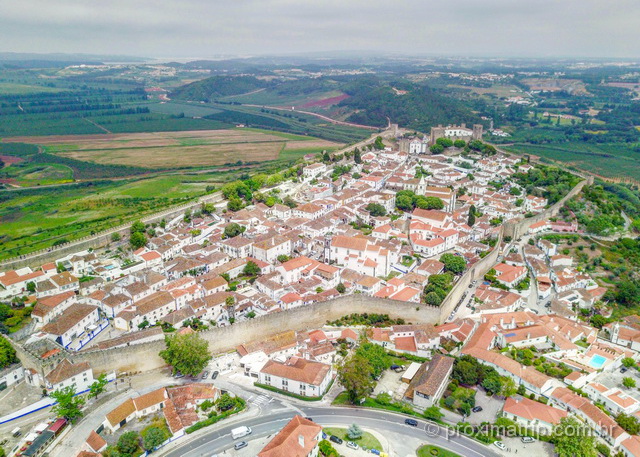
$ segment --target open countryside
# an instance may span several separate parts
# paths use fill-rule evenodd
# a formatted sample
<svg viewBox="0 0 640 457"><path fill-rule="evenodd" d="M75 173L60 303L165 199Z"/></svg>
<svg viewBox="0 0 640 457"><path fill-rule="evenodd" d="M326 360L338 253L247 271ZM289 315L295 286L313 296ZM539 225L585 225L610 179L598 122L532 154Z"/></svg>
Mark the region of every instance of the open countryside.
<svg viewBox="0 0 640 457"><path fill-rule="evenodd" d="M46 152L77 160L101 164L139 166L155 169L167 169L217 166L241 162L260 162L278 159L281 153L289 158L293 156L338 149L342 144L311 137L238 128L239 129L172 132L163 132L128 134L28 137L16 137L4 141L30 143L41 145Z"/></svg>

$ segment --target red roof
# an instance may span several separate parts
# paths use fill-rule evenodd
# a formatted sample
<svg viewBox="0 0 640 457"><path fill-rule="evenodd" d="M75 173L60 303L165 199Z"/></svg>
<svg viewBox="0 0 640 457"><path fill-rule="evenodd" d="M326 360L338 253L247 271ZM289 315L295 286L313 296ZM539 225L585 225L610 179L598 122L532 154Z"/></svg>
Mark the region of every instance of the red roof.
<svg viewBox="0 0 640 457"><path fill-rule="evenodd" d="M66 425L67 421L67 420L63 418L59 418L53 424L49 425L51 426L47 429L55 434L56 434Z"/></svg>

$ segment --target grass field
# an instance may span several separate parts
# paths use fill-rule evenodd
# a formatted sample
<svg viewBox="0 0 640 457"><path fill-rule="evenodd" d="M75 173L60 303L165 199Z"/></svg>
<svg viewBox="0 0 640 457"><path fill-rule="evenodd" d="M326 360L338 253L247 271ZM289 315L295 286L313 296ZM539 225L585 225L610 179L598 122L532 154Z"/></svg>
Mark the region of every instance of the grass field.
<svg viewBox="0 0 640 457"><path fill-rule="evenodd" d="M15 137L7 141L41 145L46 152L77 160L104 165L117 165L138 166L143 163L146 168L157 169L166 169L219 166L238 162L261 162L282 159L295 159L305 154L338 149L342 144L315 138L253 129L231 129L225 130L141 133L133 134L29 137Z"/></svg>
<svg viewBox="0 0 640 457"><path fill-rule="evenodd" d="M417 457L460 457L460 455L446 449L433 445L425 445L420 447L417 451Z"/></svg>
<svg viewBox="0 0 640 457"><path fill-rule="evenodd" d="M364 432L362 437L357 440L350 440L347 435L347 429L343 428L331 427L326 427L322 430L328 435L334 435L346 441L352 441L360 446L364 446L368 449L377 449L382 451L383 449L378 439L369 432Z"/></svg>
<svg viewBox="0 0 640 457"><path fill-rule="evenodd" d="M616 178L631 178L640 181L640 151L634 150L633 146L625 143L613 144L568 143L564 144L535 145L531 144L516 144L503 149L523 154L531 154L561 162L573 167L605 177Z"/></svg>
<svg viewBox="0 0 640 457"><path fill-rule="evenodd" d="M22 95L38 93L56 93L60 92L64 90L59 88L36 85L22 84L6 82L0 82L0 95Z"/></svg>
<svg viewBox="0 0 640 457"><path fill-rule="evenodd" d="M0 193L0 258L6 258L50 246L56 241L74 239L97 232L163 209L168 206L185 202L205 194L207 186L219 186L235 177L231 172L165 175L151 178L76 184L51 188L27 189Z"/></svg>

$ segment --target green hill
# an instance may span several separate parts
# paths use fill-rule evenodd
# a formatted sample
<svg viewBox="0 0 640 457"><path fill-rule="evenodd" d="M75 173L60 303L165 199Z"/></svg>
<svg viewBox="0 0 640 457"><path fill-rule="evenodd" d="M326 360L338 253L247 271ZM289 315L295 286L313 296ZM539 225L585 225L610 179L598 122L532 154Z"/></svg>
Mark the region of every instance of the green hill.
<svg viewBox="0 0 640 457"><path fill-rule="evenodd" d="M268 87L272 84L250 76L216 76L191 83L177 88L171 93L170 97L174 99L197 101L209 101L223 97L237 95L246 93Z"/></svg>

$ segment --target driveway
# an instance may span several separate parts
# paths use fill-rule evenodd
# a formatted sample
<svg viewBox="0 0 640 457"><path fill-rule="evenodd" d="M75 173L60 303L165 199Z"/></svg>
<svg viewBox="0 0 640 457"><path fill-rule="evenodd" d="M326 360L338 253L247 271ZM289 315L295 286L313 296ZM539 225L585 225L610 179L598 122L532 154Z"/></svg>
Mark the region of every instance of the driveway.
<svg viewBox="0 0 640 457"><path fill-rule="evenodd" d="M479 424L482 422L495 422L502 409L505 401L499 397L490 397L486 395L484 390L478 387L475 399L476 400L475 405L483 408L482 411L475 413L472 412L467 421L473 424Z"/></svg>

